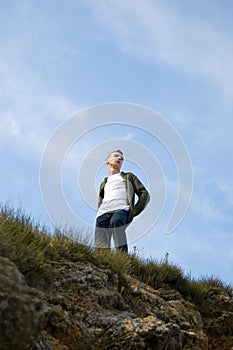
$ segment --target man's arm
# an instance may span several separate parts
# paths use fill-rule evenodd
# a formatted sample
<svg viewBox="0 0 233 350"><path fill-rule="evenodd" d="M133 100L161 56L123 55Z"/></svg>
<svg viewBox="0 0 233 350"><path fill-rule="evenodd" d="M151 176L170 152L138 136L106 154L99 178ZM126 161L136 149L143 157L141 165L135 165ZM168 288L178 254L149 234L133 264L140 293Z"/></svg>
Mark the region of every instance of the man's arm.
<svg viewBox="0 0 233 350"><path fill-rule="evenodd" d="M103 200L104 196L104 188L107 181L107 178L105 178L102 182L99 188L98 199L98 208L99 208Z"/></svg>
<svg viewBox="0 0 233 350"><path fill-rule="evenodd" d="M133 179L133 184L134 190L137 196L138 196L138 200L135 205L134 208L134 216L136 216L140 214L144 209L149 202L150 200L150 196L147 190L138 178L133 174L132 173Z"/></svg>

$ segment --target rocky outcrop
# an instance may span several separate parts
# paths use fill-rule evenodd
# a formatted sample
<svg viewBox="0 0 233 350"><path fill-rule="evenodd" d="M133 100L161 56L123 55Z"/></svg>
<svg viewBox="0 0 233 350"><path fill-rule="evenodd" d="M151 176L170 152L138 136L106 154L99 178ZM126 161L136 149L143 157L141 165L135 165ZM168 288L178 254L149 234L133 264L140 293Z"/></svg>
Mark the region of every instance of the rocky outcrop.
<svg viewBox="0 0 233 350"><path fill-rule="evenodd" d="M67 346L67 349L146 349L206 349L207 338L203 331L202 317L193 305L183 300L177 292L170 290L155 290L137 280L129 279L129 289L119 288L118 277L110 271L85 263L74 264L70 263L56 264L56 268L59 272L59 276L47 292L48 298L48 306L44 329L56 339L60 339L61 343Z"/></svg>
<svg viewBox="0 0 233 350"><path fill-rule="evenodd" d="M210 295L208 307L202 315L194 305L184 300L179 293L169 288L156 290L138 281L128 277L127 288L120 284L117 275L105 268L100 268L90 263L52 262L51 266L55 274L50 284L41 284L38 292L26 286L23 278L12 263L4 259L10 266L0 270L0 287L7 285L5 294L1 294L0 304L1 344L3 340L12 346L3 349L58 350L103 350L107 349L124 350L177 350L181 349L194 350L229 350L233 349L233 311L232 300L226 295ZM8 310L6 306L7 295L15 298L17 303L8 302ZM23 342L21 347L12 347L14 337L14 345L22 338ZM10 272L6 274L2 271L7 268ZM23 322L19 322L21 318Z"/></svg>
<svg viewBox="0 0 233 350"><path fill-rule="evenodd" d="M6 258L0 257L0 349L3 350L24 350L32 346L40 335L42 324L42 318L44 313L43 308L42 293L27 286L22 275L11 261Z"/></svg>

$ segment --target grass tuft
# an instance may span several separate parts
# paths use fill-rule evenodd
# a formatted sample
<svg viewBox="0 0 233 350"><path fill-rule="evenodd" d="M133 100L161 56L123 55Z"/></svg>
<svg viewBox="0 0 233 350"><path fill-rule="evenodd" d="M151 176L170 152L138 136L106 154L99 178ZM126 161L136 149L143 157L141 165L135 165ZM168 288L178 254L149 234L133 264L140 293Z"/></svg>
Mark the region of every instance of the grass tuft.
<svg viewBox="0 0 233 350"><path fill-rule="evenodd" d="M47 279L50 275L49 261L57 261L66 259L74 262L82 260L87 261L92 261L92 254L90 248L89 248L83 244L79 243L77 233L75 238L69 231L67 234L58 230L57 229L53 235L47 233L46 227L40 227L39 223L34 223L30 216L26 215L20 210L15 210L6 206L0 208L0 255L8 258L16 264L18 268L25 277L26 280L29 285L34 286L42 279Z"/></svg>
<svg viewBox="0 0 233 350"><path fill-rule="evenodd" d="M232 286L221 281L221 279L213 277L203 277L197 280L191 280L190 277L185 275L181 267L168 261L168 253L162 261L157 261L153 259L140 260L135 253L131 257L131 274L138 279L156 289L169 287L177 291L187 300L195 304L198 309L201 313L208 312L208 299L213 295L219 295L224 294L232 299L233 297L233 290Z"/></svg>

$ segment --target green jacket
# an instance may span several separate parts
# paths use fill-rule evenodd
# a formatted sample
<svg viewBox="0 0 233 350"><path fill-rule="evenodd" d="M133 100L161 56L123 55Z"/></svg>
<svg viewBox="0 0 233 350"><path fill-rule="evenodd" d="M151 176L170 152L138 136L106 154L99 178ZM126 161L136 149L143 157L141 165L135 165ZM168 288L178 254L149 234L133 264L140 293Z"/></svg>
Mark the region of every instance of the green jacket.
<svg viewBox="0 0 233 350"><path fill-rule="evenodd" d="M126 182L127 200L128 198L129 210L128 223L130 223L133 219L133 218L141 213L148 203L150 199L150 195L146 189L140 181L133 173L129 172L126 173L122 172L120 174ZM98 204L98 209L101 204L103 200L104 196L104 188L107 181L107 177L106 177L101 184L99 189ZM135 202L135 193L138 197L138 199L136 203Z"/></svg>

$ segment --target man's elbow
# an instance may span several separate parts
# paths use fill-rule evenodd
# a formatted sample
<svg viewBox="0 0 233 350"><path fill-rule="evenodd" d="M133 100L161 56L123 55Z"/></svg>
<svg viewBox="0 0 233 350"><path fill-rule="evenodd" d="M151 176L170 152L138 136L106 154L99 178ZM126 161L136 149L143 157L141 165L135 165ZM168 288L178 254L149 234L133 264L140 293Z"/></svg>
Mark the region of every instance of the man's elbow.
<svg viewBox="0 0 233 350"><path fill-rule="evenodd" d="M150 195L147 191L146 205L147 206L150 201Z"/></svg>

